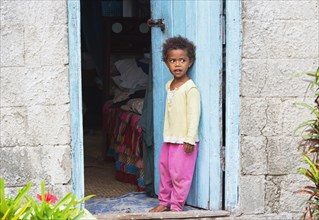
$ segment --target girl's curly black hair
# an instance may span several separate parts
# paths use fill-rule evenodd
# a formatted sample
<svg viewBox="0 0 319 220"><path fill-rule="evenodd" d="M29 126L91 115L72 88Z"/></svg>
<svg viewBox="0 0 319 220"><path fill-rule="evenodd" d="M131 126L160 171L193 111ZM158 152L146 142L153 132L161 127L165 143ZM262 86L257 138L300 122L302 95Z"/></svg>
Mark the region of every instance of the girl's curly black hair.
<svg viewBox="0 0 319 220"><path fill-rule="evenodd" d="M163 45L162 54L162 59L165 63L167 61L168 55L168 51L170 50L179 49L186 50L189 58L193 62L195 61L196 55L195 53L196 47L193 42L192 42L187 39L180 36L175 36L177 37L174 37L167 39Z"/></svg>

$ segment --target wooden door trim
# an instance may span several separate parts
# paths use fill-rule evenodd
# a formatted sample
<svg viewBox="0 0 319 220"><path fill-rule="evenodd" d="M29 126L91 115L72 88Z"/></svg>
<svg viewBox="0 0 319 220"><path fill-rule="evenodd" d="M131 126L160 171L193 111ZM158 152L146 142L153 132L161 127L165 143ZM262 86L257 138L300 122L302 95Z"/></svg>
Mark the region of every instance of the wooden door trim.
<svg viewBox="0 0 319 220"><path fill-rule="evenodd" d="M68 26L69 54L69 76L70 82L69 86L70 96L71 137L72 157L72 189L75 196L79 199L84 197L84 168L83 145L82 101L81 78L81 56L80 21L80 0L68 0Z"/></svg>
<svg viewBox="0 0 319 220"><path fill-rule="evenodd" d="M240 154L240 135L239 131L240 119L240 85L241 51L241 18L240 14L241 6L240 0L234 1L226 1L226 111L225 148L225 207L227 210L231 210L235 208L239 200L239 196Z"/></svg>

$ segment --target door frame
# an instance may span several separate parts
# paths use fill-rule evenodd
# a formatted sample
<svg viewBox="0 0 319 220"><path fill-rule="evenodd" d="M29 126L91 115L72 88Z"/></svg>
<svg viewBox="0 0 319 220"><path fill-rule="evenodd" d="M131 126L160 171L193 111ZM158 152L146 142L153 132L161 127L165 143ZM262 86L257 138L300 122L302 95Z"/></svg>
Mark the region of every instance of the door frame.
<svg viewBox="0 0 319 220"><path fill-rule="evenodd" d="M68 0L68 24L69 58L69 77L70 89L69 87L70 95L70 128L71 132L72 164L72 190L77 199L80 199L84 197L84 159L83 136L82 96L81 67L81 46L80 23L81 20L80 15L80 0Z"/></svg>
<svg viewBox="0 0 319 220"><path fill-rule="evenodd" d="M225 188L224 193L224 205L226 210L234 210L238 204L239 198L240 154L240 132L239 128L240 124L240 93L241 47L242 38L241 33L241 1L239 0L229 1L225 0L226 4L225 7L226 25L225 29L226 33L226 97L225 128L225 180L224 184Z"/></svg>
<svg viewBox="0 0 319 220"><path fill-rule="evenodd" d="M239 198L239 179L240 135L239 131L240 117L240 96L240 92L239 88L240 84L241 42L241 16L240 12L241 8L241 4L240 0L234 1L226 1L226 76L227 80L226 89L226 129L225 134L226 138L225 155L226 155L225 162L225 209L232 210L237 206ZM68 30L69 52L70 108L70 121L71 137L72 159L72 189L77 199L84 198L84 163L83 132L82 104L81 75L81 55L80 18L80 0L67 0L68 16Z"/></svg>

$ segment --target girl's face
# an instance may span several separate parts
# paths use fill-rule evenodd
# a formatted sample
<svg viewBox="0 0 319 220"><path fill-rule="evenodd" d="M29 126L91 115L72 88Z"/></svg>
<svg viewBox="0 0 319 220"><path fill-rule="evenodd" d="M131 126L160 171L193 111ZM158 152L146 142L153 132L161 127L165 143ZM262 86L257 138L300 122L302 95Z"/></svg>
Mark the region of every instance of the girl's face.
<svg viewBox="0 0 319 220"><path fill-rule="evenodd" d="M187 50L179 49L170 49L172 50L168 50L168 56L166 62L166 64L170 71L173 75L175 79L182 79L185 77L187 77L187 71L190 66L191 68L192 62L188 56Z"/></svg>

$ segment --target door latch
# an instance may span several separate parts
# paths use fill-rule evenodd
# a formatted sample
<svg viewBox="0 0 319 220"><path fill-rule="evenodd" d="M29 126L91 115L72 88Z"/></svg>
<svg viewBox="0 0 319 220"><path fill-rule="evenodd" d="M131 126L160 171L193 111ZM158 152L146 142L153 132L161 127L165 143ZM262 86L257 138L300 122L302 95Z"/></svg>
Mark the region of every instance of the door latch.
<svg viewBox="0 0 319 220"><path fill-rule="evenodd" d="M160 27L161 31L164 31L165 30L165 26L164 19L148 19L147 24L149 27Z"/></svg>

